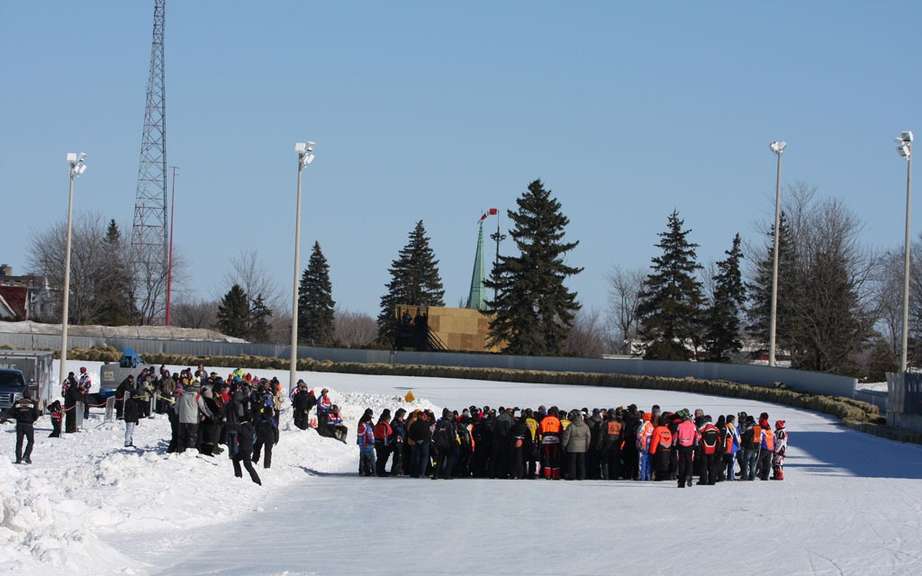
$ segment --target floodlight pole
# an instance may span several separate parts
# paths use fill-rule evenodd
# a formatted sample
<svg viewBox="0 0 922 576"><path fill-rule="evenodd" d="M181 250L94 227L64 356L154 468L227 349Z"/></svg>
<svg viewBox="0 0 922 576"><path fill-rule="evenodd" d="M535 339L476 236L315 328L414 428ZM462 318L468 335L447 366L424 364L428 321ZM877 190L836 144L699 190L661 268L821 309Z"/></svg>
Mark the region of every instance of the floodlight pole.
<svg viewBox="0 0 922 576"><path fill-rule="evenodd" d="M902 312L902 322L900 372L906 372L908 365L909 306L910 273L911 267L911 239L910 235L911 221L911 188L912 184L911 175L911 137L908 141L904 141L907 172L906 177L906 198L904 244L904 278Z"/></svg>
<svg viewBox="0 0 922 576"><path fill-rule="evenodd" d="M59 367L59 386L64 384L66 372L69 312L69 294L71 259L72 231L72 205L76 178L85 170L84 154L69 153L65 156L68 163L68 172L69 176L67 210L65 255L63 288L62 319L61 348Z"/></svg>
<svg viewBox="0 0 922 576"><path fill-rule="evenodd" d="M299 289L300 253L301 233L302 175L303 169L313 161L313 142L307 143L296 143L295 150L298 155L298 162L296 192L295 227L294 248L294 259L292 289L292 313L290 359L289 392L295 387L297 380L298 336L298 311Z"/></svg>
<svg viewBox="0 0 922 576"><path fill-rule="evenodd" d="M784 150L785 142L776 141L771 143L771 148L777 157L776 172L775 217L773 235L773 253L772 286L770 312L769 359L769 366L774 367L776 363L776 340L777 318L778 282L781 211L781 187L782 157Z"/></svg>

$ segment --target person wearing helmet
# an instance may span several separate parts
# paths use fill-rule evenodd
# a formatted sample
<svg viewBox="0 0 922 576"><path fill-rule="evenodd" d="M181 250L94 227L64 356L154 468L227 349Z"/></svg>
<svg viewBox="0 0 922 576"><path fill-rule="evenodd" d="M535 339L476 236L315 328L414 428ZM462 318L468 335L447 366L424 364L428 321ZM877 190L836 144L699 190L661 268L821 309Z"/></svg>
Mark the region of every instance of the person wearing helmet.
<svg viewBox="0 0 922 576"><path fill-rule="evenodd" d="M773 472L772 479L777 480L784 480L784 461L787 444L787 434L785 428L785 420L778 420L775 422L774 445L774 453L772 459L772 464Z"/></svg>

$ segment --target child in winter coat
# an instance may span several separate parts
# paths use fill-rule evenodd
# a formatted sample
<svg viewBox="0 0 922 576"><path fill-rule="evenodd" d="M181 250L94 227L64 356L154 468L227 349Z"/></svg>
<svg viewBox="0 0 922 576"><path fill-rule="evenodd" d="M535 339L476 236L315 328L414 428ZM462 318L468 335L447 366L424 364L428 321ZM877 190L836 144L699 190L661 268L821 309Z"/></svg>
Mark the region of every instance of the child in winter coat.
<svg viewBox="0 0 922 576"><path fill-rule="evenodd" d="M775 430L774 453L772 459L773 474L772 479L777 480L784 480L784 461L787 444L787 438L784 420L778 420L775 424Z"/></svg>
<svg viewBox="0 0 922 576"><path fill-rule="evenodd" d="M61 431L61 425L63 417L63 409L60 401L57 400L46 407L50 413L53 430L49 437L54 438L60 437Z"/></svg>

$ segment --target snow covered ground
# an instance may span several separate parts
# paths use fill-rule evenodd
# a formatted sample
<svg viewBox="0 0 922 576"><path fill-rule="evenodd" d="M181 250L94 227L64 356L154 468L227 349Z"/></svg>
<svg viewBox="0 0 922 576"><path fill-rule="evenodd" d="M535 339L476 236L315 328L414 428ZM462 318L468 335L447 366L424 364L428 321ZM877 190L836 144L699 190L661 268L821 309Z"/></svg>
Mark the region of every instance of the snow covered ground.
<svg viewBox="0 0 922 576"><path fill-rule="evenodd" d="M311 387L329 386L352 432L347 446L285 424L269 471L259 468L264 486L233 478L227 457L211 459L192 454L168 455L162 451L170 429L164 418L143 421L134 439L138 450L122 449L122 425L92 419L87 431L60 440L47 438L48 420L40 420L33 466L12 466L13 428L5 424L0 433L0 573L31 574L205 574L273 575L328 574L570 574L750 573L795 574L920 574L922 565L922 449L846 430L825 416L757 402L672 392L455 380L304 373ZM422 406L437 408L475 404L531 406L556 404L568 408L627 405L702 408L711 414L765 411L788 422L790 445L785 482L726 483L677 491L672 483L377 479L358 477L354 425L363 408L397 407L410 387ZM254 370L258 375L288 377L283 371Z"/></svg>

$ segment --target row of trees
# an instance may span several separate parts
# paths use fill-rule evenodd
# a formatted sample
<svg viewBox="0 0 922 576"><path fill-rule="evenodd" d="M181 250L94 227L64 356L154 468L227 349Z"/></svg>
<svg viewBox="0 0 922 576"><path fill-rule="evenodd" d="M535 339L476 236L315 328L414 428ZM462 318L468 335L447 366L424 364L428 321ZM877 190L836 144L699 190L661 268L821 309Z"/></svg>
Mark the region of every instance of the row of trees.
<svg viewBox="0 0 922 576"><path fill-rule="evenodd" d="M702 267L689 231L677 211L669 215L648 270L617 269L611 278L611 315L582 311L576 293L567 287L567 280L583 270L566 262L578 242L565 239L568 220L554 195L538 180L530 183L509 214L514 252L500 257L485 285L496 293L487 303L491 341L513 354L597 354L609 351L643 354L646 358L728 361L740 359L743 351L767 347L774 230L768 225L761 241L746 245L737 233L721 260ZM852 373L872 364L882 371L893 365L900 327L901 249L877 256L859 245L860 222L840 201L819 198L813 189L801 184L789 189L779 232L780 259L777 340L779 349L797 368ZM299 340L314 346L393 344L397 304L444 306L444 292L437 259L422 221L418 221L392 263L378 318L336 309L327 259L316 242L300 283ZM136 323L144 313L134 299L136 289L129 269L127 247L115 222L91 216L79 218L74 230L71 322L115 325ZM286 343L291 321L273 278L261 268L256 253L247 253L234 260L225 284L231 288L220 300L180 300L173 310L174 325L215 329L251 340ZM30 258L34 269L58 286L63 276L64 225L57 225L33 238ZM918 247L914 264L911 337L913 356L922 357L922 248Z"/></svg>

